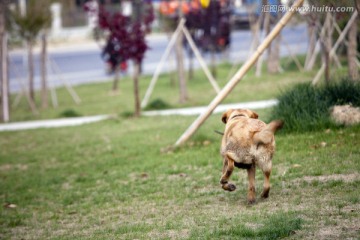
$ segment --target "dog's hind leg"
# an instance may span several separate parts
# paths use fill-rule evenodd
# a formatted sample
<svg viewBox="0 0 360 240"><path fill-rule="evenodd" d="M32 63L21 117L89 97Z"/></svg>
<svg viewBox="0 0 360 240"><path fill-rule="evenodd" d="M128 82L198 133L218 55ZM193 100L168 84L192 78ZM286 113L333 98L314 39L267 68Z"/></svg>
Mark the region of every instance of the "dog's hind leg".
<svg viewBox="0 0 360 240"><path fill-rule="evenodd" d="M223 164L224 164L223 167L222 176L220 180L220 184L221 184L223 189L229 191L233 191L237 188L236 187L234 184L228 183L228 181L234 169L234 162L233 160L228 158L229 157L224 157Z"/></svg>
<svg viewBox="0 0 360 240"><path fill-rule="evenodd" d="M272 167L272 162L270 157L270 160L263 162L264 163L260 165L261 170L263 171L264 177L264 181L263 190L261 196L263 198L267 198L269 197L270 185L270 178Z"/></svg>
<svg viewBox="0 0 360 240"><path fill-rule="evenodd" d="M270 185L270 177L271 171L267 171L265 172L264 173L264 183L263 190L261 196L263 198L267 198L269 197Z"/></svg>
<svg viewBox="0 0 360 240"><path fill-rule="evenodd" d="M248 203L251 204L255 203L255 175L256 171L255 164L252 164L251 168L247 169L249 185L248 189L248 193L247 200L248 198Z"/></svg>

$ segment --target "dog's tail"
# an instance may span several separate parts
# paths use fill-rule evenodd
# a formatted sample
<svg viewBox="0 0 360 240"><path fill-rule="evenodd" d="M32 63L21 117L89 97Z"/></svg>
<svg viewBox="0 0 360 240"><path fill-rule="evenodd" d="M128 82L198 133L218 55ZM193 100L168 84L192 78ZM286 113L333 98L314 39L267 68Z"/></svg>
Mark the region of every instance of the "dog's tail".
<svg viewBox="0 0 360 240"><path fill-rule="evenodd" d="M267 144L271 142L276 131L282 128L284 124L285 123L281 120L275 120L267 124L266 128L261 131L256 133L253 138L254 142L257 146L260 144Z"/></svg>

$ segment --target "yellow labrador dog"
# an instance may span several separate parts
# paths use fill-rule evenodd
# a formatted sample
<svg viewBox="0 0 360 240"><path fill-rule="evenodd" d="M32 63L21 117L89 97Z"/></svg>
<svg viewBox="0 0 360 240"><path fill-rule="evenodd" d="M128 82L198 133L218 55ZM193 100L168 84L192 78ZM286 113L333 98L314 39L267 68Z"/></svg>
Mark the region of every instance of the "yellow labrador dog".
<svg viewBox="0 0 360 240"><path fill-rule="evenodd" d="M261 195L262 198L266 198L269 196L270 186L270 176L272 168L272 158L275 151L275 144L274 133L283 126L283 121L279 120L272 121L271 123L267 124L260 120L258 120L258 114L250 110L238 109L231 109L222 114L222 120L226 125L221 145L221 154L223 158L223 165L222 176L220 180L223 189L229 191L234 191L237 187L233 184L228 182L235 166L241 168L247 169L249 185L247 198L249 203L255 203L255 167L257 166L263 171L265 178L263 191Z"/></svg>

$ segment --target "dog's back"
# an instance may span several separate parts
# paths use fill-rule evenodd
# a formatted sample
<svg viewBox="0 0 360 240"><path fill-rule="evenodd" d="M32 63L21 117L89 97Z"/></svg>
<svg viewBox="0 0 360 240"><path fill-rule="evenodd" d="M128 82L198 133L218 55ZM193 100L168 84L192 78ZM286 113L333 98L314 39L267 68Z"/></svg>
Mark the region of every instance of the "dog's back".
<svg viewBox="0 0 360 240"><path fill-rule="evenodd" d="M274 133L283 126L283 122L279 120L266 124L258 119L246 118L240 118L235 121L229 122L226 128L223 138L222 154L234 160L235 162L245 164L259 163L259 160L263 160L267 161L271 159L275 149Z"/></svg>

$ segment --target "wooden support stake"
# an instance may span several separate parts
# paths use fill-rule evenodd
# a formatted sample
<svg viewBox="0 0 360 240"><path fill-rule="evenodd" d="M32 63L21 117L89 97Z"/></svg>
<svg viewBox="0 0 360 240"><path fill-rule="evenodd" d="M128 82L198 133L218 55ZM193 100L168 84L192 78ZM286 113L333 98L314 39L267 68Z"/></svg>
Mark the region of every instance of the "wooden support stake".
<svg viewBox="0 0 360 240"><path fill-rule="evenodd" d="M294 55L287 41L283 38L282 41L285 45L289 53L291 58L292 58L299 70L300 71L302 72L304 69L297 57Z"/></svg>
<svg viewBox="0 0 360 240"><path fill-rule="evenodd" d="M63 83L65 87L73 99L76 104L78 104L82 101L81 100L75 91L72 87L67 81L66 79L62 77L61 72L57 64L49 58L48 59L50 65L55 73L57 73L57 74L59 78Z"/></svg>
<svg viewBox="0 0 360 240"><path fill-rule="evenodd" d="M30 97L29 93L26 86L22 80L20 75L20 71L16 66L16 64L12 64L12 62L10 62L10 65L13 70L12 72L16 75L16 78L15 78L19 85L21 90L17 95L12 105L14 108L19 104L22 97L23 96L25 96L28 103L33 114L36 115L38 114L38 111L35 105L35 104Z"/></svg>
<svg viewBox="0 0 360 240"><path fill-rule="evenodd" d="M176 42L176 41L181 30L185 23L185 19L181 19L179 23L177 28L171 38L164 53L161 58L159 63L150 82L150 84L141 103L141 107L144 108L148 103L150 96L151 95L156 83L159 76L162 68L171 50Z"/></svg>
<svg viewBox="0 0 360 240"><path fill-rule="evenodd" d="M345 27L332 48L329 55L330 59L333 57L336 52L337 49L340 44L344 39L347 33L350 28L351 24L356 20L358 13L356 10L353 14ZM323 63L321 67L315 77L312 82L313 85L317 84L325 70L325 64Z"/></svg>
<svg viewBox="0 0 360 240"><path fill-rule="evenodd" d="M287 12L280 20L269 34L257 49L253 55L238 71L233 77L213 100L208 106L206 110L196 119L175 143L175 147L179 146L186 142L206 120L210 116L213 111L222 101L233 89L237 84L237 83L241 81L244 76L250 69L266 49L274 38L275 38L296 12L296 11L302 4L304 0L297 0L292 6L290 11Z"/></svg>
<svg viewBox="0 0 360 240"><path fill-rule="evenodd" d="M220 89L216 81L213 76L210 72L207 66L195 44L189 32L186 27L187 26L183 26L182 29L185 36L189 43L189 44L201 66L204 72L214 89L215 89L216 93L220 93Z"/></svg>

